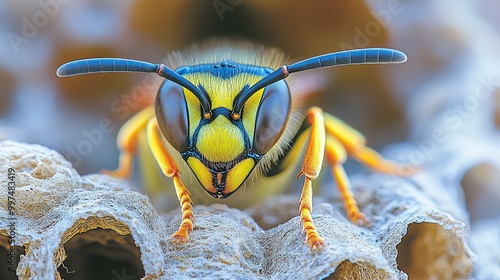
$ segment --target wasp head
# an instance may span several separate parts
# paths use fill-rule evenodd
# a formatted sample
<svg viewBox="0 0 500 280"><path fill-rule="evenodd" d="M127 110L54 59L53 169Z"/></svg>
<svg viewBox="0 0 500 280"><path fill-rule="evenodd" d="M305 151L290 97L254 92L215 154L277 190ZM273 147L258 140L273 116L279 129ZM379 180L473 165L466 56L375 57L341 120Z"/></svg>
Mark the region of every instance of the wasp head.
<svg viewBox="0 0 500 280"><path fill-rule="evenodd" d="M276 144L283 133L289 118L291 105L290 91L285 81L280 81L259 90L247 100L241 111L235 112L233 106L235 100L262 76L255 74L255 68L251 74L240 71L233 75L216 75L208 73L188 73L184 76L198 87L210 102L210 111L205 113L200 102L192 92L177 84L167 80L162 84L157 95L156 104L156 115L161 130L166 139L174 148L178 150L206 191L214 197L225 198L231 195L243 184L265 154ZM190 67L189 72L196 71ZM262 75L267 74L261 69Z"/></svg>

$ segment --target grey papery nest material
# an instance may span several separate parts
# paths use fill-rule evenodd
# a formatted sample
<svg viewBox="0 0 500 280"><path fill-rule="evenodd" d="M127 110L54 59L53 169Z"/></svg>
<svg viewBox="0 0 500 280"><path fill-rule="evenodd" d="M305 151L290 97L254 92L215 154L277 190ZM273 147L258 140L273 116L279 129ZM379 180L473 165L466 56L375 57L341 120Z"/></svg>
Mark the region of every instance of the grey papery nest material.
<svg viewBox="0 0 500 280"><path fill-rule="evenodd" d="M180 222L179 210L161 216L152 206L148 197L133 190L123 181L104 175L89 175L81 177L59 153L41 146L4 141L0 145L0 174L6 174L9 168L16 169L16 234L15 243L20 260L17 270L19 279L60 279L62 275L70 275L73 280L92 277L94 273L102 273L110 278L140 276L146 279L185 279L194 278L217 279L318 279L327 277L361 279L395 279L406 278L404 271L423 278L456 279L466 278L472 268L471 254L466 244L467 228L462 220L465 214L457 195L448 191L447 198L440 201L425 192L432 188L434 193L440 188L439 184L422 188L420 184L433 184L432 178L424 172L410 179L378 175L353 177L354 190L362 209L372 220L372 228L362 228L348 222L341 208L341 201L327 195L316 197L314 215L317 227L326 242L326 249L314 255L305 244L298 217L294 217L297 210L297 195L279 196L261 206L245 211L231 209L224 205L195 206L195 229L188 244L171 244L170 237ZM0 248L8 252L8 219L2 219L0 225ZM2 217L8 217L6 194L0 197L0 212ZM0 273L3 279L13 273L4 268ZM2 186L7 185L7 175L0 180ZM283 224L275 225L284 219Z"/></svg>

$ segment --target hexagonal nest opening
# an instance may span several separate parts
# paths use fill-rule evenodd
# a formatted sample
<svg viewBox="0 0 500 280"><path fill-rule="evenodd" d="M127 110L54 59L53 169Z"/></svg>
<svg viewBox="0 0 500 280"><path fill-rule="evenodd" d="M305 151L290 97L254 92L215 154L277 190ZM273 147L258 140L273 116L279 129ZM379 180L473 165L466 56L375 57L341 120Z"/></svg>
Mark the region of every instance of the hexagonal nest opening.
<svg viewBox="0 0 500 280"><path fill-rule="evenodd" d="M452 231L444 229L440 224L430 223L413 223L408 226L407 233L396 247L398 251L397 261L398 265L398 269L406 273L410 279L465 279L470 272L472 264L470 257L466 252L462 242Z"/></svg>
<svg viewBox="0 0 500 280"><path fill-rule="evenodd" d="M64 244L64 249L67 256L62 265L58 266L58 271L63 279L79 280L80 279L139 279L145 275L144 269L141 260L141 252L134 242L131 235L119 235L114 230L97 228L86 232L77 234Z"/></svg>
<svg viewBox="0 0 500 280"><path fill-rule="evenodd" d="M23 246L16 246L10 247L9 242L10 237L2 235L0 235L0 263L3 266L0 270L0 279L11 280L18 279L16 272L15 272L19 263L21 255L25 255L26 248Z"/></svg>

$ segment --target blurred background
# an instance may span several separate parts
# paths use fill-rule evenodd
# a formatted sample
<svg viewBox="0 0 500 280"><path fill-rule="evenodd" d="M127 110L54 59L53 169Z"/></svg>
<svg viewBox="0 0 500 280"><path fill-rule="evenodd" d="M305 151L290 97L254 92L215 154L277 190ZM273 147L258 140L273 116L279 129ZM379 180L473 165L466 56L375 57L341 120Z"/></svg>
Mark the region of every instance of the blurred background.
<svg viewBox="0 0 500 280"><path fill-rule="evenodd" d="M68 78L56 78L55 71L62 63L82 58L99 57L125 57L160 63L169 52L179 50L214 37L226 37L244 39L283 50L292 62L308 57L349 48L372 47L391 47L404 50L412 57L406 65L388 66L346 67L303 73L317 85L304 106L321 105L323 109L343 119L365 134L373 147L378 148L408 138L409 127L404 103L410 94L411 86L395 90L387 71L406 73L412 85L418 83L411 69L425 62L430 67L439 62L433 61L423 62L414 56L403 42L395 42L382 22L378 20L373 8L362 1L352 1L348 5L340 1L290 4L284 1L254 1L232 0L166 2L153 4L145 1L122 1L116 5L106 1L52 0L34 1L2 1L0 13L2 39L0 65L0 74L2 86L0 112L2 130L0 136L41 144L56 149L72 161L76 169L85 174L115 167L117 163L116 134L120 126L138 110L147 99L132 92L135 86L141 86L145 74L105 74ZM111 119L113 129L97 132L102 119ZM401 4L397 9L402 11L392 19L407 17L412 12Z"/></svg>
<svg viewBox="0 0 500 280"><path fill-rule="evenodd" d="M3 1L0 7L2 40L0 47L0 76L2 87L0 108L1 126L0 137L17 139L49 146L67 156L81 173L89 173L116 166L115 136L120 126L148 101L144 94L134 93L134 87L142 85L144 74L105 74L68 78L57 78L54 73L58 66L70 60L93 57L121 57L160 62L168 53L214 37L244 38L259 44L281 48L294 61L316 55L345 49L368 47L393 47L408 53L409 61L403 65L347 67L303 73L315 85L304 106L317 105L343 119L366 135L372 147L378 148L416 136L423 132L432 117L451 107L458 116L447 116L450 124L461 124L468 108L452 108L465 99L464 78L481 85L480 77L465 77L462 68L468 68L475 72L481 63L485 83L500 83L491 79L495 65L492 58L497 54L499 21L492 12L497 2L462 2L444 14L439 9L449 7L445 4L417 3L410 1L352 1L348 4L339 1L290 4L284 1L215 0L201 3L190 1L179 3L150 3L139 1L122 1L118 5L104 1L52 0L34 1ZM101 129L100 123L111 119L110 129ZM439 82L443 88L427 89ZM472 101L462 105L475 107ZM149 93L155 95L154 85ZM477 104L482 109L487 104Z"/></svg>
<svg viewBox="0 0 500 280"><path fill-rule="evenodd" d="M410 59L403 65L353 66L304 73L304 81L312 86L304 107L316 105L344 120L366 136L370 146L397 160L425 166L447 184L464 188L464 197L472 224L487 231L489 220L500 225L499 151L498 144L500 76L500 2L495 0L473 1L416 1L406 0L304 1L224 0L202 1L148 1L56 0L23 1L7 0L0 3L0 138L37 143L57 150L67 158L82 175L117 167L118 153L115 142L118 130L123 123L148 102L148 96L134 90L143 84L145 74L114 73L66 78L56 78L55 71L61 64L71 60L94 57L122 57L160 63L168 53L214 37L225 37L245 39L283 50L292 61L339 50L369 47L390 47L404 51ZM150 96L155 94L154 85L147 88ZM500 236L491 242L500 243Z"/></svg>

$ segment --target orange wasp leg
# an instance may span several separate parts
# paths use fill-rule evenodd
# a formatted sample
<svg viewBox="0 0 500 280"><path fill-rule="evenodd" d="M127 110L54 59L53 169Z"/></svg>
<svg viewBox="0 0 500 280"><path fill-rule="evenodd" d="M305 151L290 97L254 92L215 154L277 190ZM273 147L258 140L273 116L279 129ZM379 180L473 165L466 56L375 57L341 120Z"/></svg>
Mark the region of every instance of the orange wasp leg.
<svg viewBox="0 0 500 280"><path fill-rule="evenodd" d="M118 134L117 141L117 145L120 152L118 168L112 171L104 170L101 172L103 173L122 178L127 178L132 174L133 159L136 149L139 132L146 127L146 125L150 119L154 116L154 112L153 107L149 107L144 109L135 115L123 125Z"/></svg>
<svg viewBox="0 0 500 280"><path fill-rule="evenodd" d="M179 177L180 172L174 160L164 145L157 121L153 119L154 120L149 121L147 127L147 137L149 145L154 156L165 176L173 178L176 193L180 203L182 214L182 221L178 231L172 235L172 240L177 243L186 243L189 239L189 233L193 228L193 224L192 220L194 216L192 208L192 201L190 197L190 193L182 182Z"/></svg>
<svg viewBox="0 0 500 280"><path fill-rule="evenodd" d="M370 224L369 220L359 209L353 195L348 177L342 165L347 160L347 154L345 149L339 141L331 136L327 136L326 145L326 158L328 162L332 167L332 172L342 197L347 214L348 217L351 222L359 225L366 226Z"/></svg>
<svg viewBox="0 0 500 280"><path fill-rule="evenodd" d="M324 156L325 146L325 130L323 112L319 107L311 107L307 113L307 119L311 127L309 134L309 140L304 157L304 160L301 172L297 175L298 179L301 175L305 175L305 180L299 203L299 209L303 230L306 235L306 244L308 244L313 251L320 250L326 245L317 232L311 215L312 211L312 180L317 178L321 169Z"/></svg>
<svg viewBox="0 0 500 280"><path fill-rule="evenodd" d="M413 166L401 164L384 159L382 156L372 149L366 146L366 139L358 132L339 119L329 114L325 113L325 128L328 135L330 135L339 140L346 150L348 154L364 165L375 171L379 172L404 176L408 176L414 173L419 169Z"/></svg>
<svg viewBox="0 0 500 280"><path fill-rule="evenodd" d="M371 169L382 173L393 174L401 176L409 176L413 174L418 171L418 167L409 165L401 164L384 159L381 155L372 149L368 147L360 147L352 153L352 157Z"/></svg>

